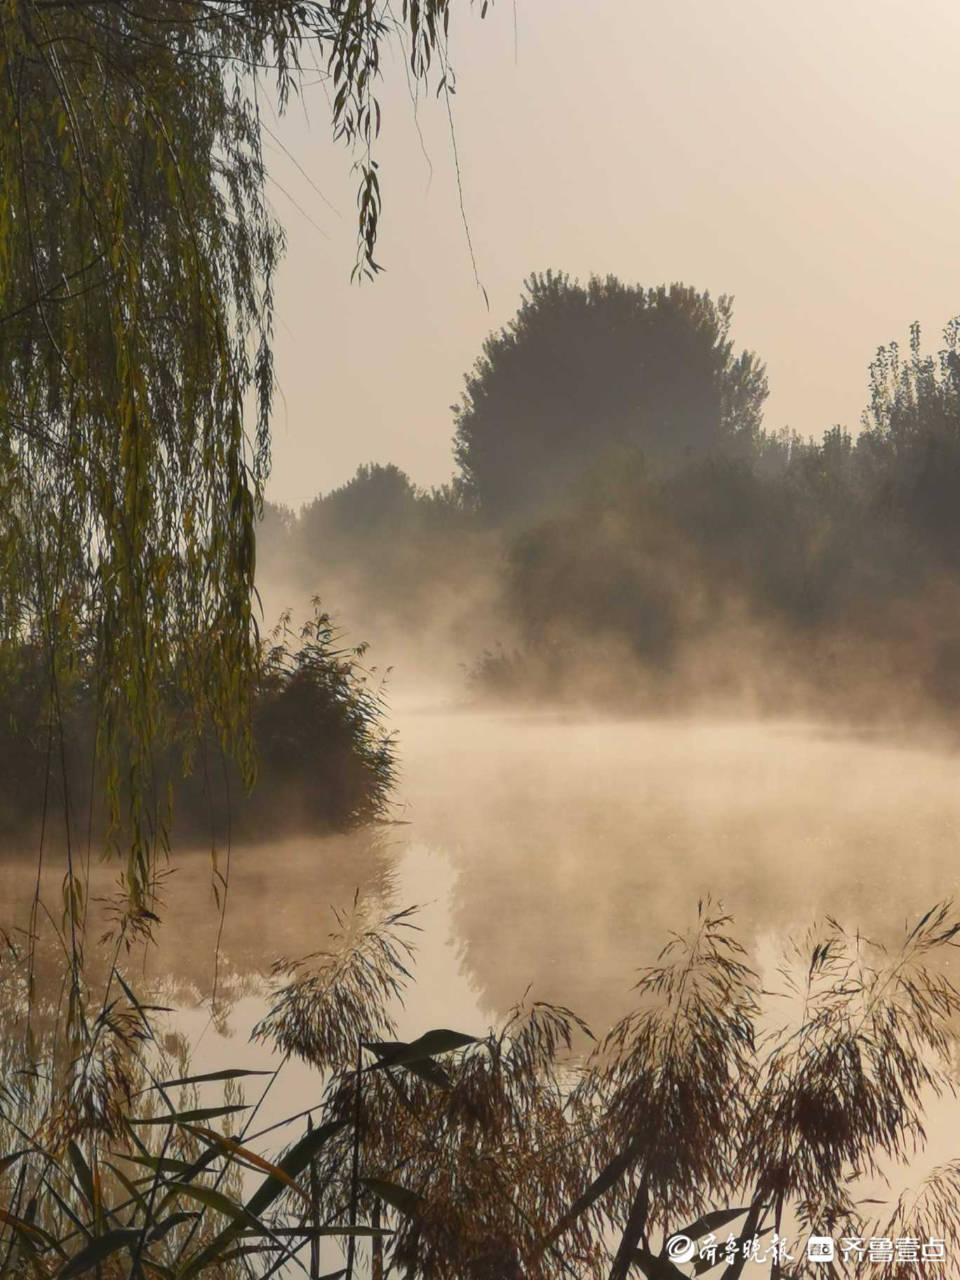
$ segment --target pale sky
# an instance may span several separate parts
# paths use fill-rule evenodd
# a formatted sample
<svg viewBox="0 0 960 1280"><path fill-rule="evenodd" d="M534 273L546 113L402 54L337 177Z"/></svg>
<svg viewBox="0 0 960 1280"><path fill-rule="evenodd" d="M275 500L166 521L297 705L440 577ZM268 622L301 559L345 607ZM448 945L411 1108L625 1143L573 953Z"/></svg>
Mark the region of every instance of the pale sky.
<svg viewBox="0 0 960 1280"><path fill-rule="evenodd" d="M765 425L817 436L836 421L856 429L867 395L867 366L880 343L906 339L909 323L919 319L931 347L960 305L960 5L951 0L601 0L515 0L496 0L485 20L458 0L450 57L457 72L454 117L467 220L490 310L476 286L458 200L446 105L430 96L418 108L421 143L401 62L388 66L380 94L385 120L379 151L384 209L378 258L387 269L373 284L350 284L355 241L355 192L349 157L330 143L325 87L315 82L274 130L291 156L271 154L272 201L288 232L288 252L278 280L276 343L279 382L269 497L294 507L347 480L361 462L395 462L423 485L441 483L452 475L450 410L487 334L514 315L525 275L551 267L584 279L595 272L650 286L675 281L735 297L733 337L766 360L771 390Z"/></svg>

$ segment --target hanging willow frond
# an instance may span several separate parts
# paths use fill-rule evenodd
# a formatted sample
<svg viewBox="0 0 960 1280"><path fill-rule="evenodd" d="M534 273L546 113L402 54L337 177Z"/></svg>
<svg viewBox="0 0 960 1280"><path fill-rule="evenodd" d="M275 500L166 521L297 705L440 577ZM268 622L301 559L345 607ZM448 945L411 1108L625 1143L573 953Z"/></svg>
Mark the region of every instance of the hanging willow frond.
<svg viewBox="0 0 960 1280"><path fill-rule="evenodd" d="M212 725L251 781L255 770L248 714L259 651L251 603L255 566L254 527L269 461L269 418L273 393L273 283L284 235L266 207L258 85L268 69L283 106L299 85L305 60L323 67L332 87L331 122L334 136L359 151L358 271L372 275L381 203L374 149L381 116L374 91L385 41L401 40L414 77L428 77L447 39L451 0L404 3L397 18L368 0L236 0L223 4L205 0L2 0L0 18L0 657L29 641L46 655L54 720L63 688L79 677L95 690L96 728L115 846L125 854L132 911L142 913L167 824L156 796L155 748L167 738ZM169 723L177 693L189 709L187 728Z"/></svg>

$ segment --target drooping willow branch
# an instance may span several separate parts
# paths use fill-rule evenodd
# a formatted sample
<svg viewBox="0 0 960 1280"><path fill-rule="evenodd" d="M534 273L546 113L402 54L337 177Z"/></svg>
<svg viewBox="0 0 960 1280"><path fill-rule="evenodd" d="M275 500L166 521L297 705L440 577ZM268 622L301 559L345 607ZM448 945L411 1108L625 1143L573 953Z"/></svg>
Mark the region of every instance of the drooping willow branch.
<svg viewBox="0 0 960 1280"><path fill-rule="evenodd" d="M255 771L248 716L261 650L251 604L255 564L254 525L269 464L274 273L283 247L283 231L268 212L257 92L258 68L271 66L281 107L298 91L305 54L327 67L334 138L359 149L358 273L372 274L381 203L374 148L381 120L375 93L384 42L400 38L415 78L443 68L452 0L405 1L396 15L369 0L238 0L227 5L180 0L2 0L0 21L0 658L42 635L58 635L51 688L96 687L98 757L112 843L124 857L132 912L146 911L153 864L167 829L154 766L158 745L213 731L252 782Z"/></svg>

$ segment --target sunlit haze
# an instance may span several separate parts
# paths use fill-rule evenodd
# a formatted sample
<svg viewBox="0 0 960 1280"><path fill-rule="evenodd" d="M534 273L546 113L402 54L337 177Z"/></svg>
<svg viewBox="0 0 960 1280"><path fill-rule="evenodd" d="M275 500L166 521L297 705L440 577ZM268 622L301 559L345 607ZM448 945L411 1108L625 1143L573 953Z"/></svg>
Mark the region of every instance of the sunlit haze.
<svg viewBox="0 0 960 1280"><path fill-rule="evenodd" d="M385 0L73 3L10 0L0 20L0 256L0 760L0 1204L0 1273L273 1275L590 1280L752 1273L960 1277L960 118L959 0ZM370 68L378 60L381 134L364 152Z"/></svg>
<svg viewBox="0 0 960 1280"><path fill-rule="evenodd" d="M452 103L466 220L489 310L477 285L459 206L451 133L443 98L420 101L416 116L401 65L385 66L380 160L384 210L378 259L387 270L372 284L350 285L355 243L355 174L329 139L327 101L319 78L274 130L271 196L289 237L277 295L278 398L269 497L295 507L347 479L362 461L393 461L426 486L450 478L451 406L486 334L514 315L525 275L550 267L584 278L596 272L647 285L676 281L735 297L733 340L767 360L771 391L764 423L818 437L837 421L855 430L867 396L867 367L875 350L920 320L929 346L960 307L954 235L960 220L956 68L960 63L960 11L947 0L912 5L899 0L812 0L800 7L755 0L594 1L500 0L486 16L457 13L450 47L458 91Z"/></svg>

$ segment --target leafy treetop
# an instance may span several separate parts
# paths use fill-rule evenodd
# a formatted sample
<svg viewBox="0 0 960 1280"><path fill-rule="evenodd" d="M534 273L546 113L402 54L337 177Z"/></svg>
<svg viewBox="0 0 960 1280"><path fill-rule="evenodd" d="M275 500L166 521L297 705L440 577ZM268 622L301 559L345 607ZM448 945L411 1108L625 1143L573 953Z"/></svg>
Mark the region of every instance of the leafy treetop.
<svg viewBox="0 0 960 1280"><path fill-rule="evenodd" d="M555 503L583 473L613 456L640 455L647 465L667 465L721 444L752 441L760 430L761 407L768 391L763 366L752 353L735 354L729 335L732 302L679 284L648 289L612 278L593 278L584 286L562 273L545 272L525 281L526 294L513 321L485 341L482 356L466 379L466 391L456 413L455 451L463 488L493 519L524 517Z"/></svg>

